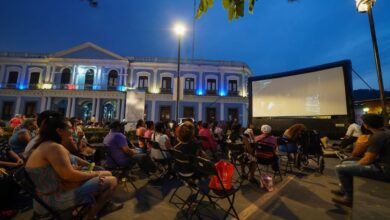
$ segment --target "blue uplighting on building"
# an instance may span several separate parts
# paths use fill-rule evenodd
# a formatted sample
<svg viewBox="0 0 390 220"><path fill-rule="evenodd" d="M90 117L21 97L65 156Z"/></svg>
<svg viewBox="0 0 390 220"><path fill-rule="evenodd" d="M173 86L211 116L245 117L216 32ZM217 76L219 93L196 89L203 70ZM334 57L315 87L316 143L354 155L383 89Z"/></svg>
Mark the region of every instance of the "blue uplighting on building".
<svg viewBox="0 0 390 220"><path fill-rule="evenodd" d="M20 90L28 89L27 88L27 86L23 84L20 84L16 87Z"/></svg>
<svg viewBox="0 0 390 220"><path fill-rule="evenodd" d="M199 88L196 92L197 95L203 95L203 91L200 89Z"/></svg>
<svg viewBox="0 0 390 220"><path fill-rule="evenodd" d="M120 85L122 86L118 86L117 89L118 91L122 91L122 92L126 91L126 86Z"/></svg>
<svg viewBox="0 0 390 220"><path fill-rule="evenodd" d="M226 96L226 92L223 90L222 89L219 93L220 96Z"/></svg>

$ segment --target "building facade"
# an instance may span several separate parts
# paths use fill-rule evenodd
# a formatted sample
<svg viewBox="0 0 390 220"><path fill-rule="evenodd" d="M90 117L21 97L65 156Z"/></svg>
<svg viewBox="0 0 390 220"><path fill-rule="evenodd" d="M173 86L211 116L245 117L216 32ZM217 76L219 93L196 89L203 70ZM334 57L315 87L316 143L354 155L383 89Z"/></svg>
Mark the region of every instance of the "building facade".
<svg viewBox="0 0 390 220"><path fill-rule="evenodd" d="M175 119L176 111L177 83L177 60L152 57L123 57L91 43L85 43L78 46L52 54L0 53L0 115L3 120L8 120L15 114L25 114L27 117L48 109L59 111L68 117L79 117L84 120L88 120L93 114L99 122L114 119L124 120L126 111L131 111L132 106L126 105L126 92L133 91L144 93L144 115L146 120L162 121ZM213 121L229 121L236 117L243 124L247 124L247 79L252 74L246 63L238 62L199 60L182 60L180 65L179 118L190 117L196 120Z"/></svg>

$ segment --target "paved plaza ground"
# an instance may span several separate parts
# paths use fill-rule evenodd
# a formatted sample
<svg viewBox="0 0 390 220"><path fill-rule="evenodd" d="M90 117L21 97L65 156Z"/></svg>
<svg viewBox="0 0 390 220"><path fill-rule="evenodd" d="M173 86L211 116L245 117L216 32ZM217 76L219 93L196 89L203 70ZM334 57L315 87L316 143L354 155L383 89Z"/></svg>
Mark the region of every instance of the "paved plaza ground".
<svg viewBox="0 0 390 220"><path fill-rule="evenodd" d="M337 178L335 177L334 168L339 161L337 158L325 158L326 165L323 176L312 169L306 169L300 172L294 172L284 176L282 182L277 182L274 192L266 192L257 185L245 181L237 195L235 206L238 213L241 219L326 219L348 219L351 214L351 209L335 205L331 201L331 196L330 189L337 188ZM163 220L176 219L185 219L175 206L168 201L174 189L180 182L173 180L154 185L148 183L148 179L138 179L134 182L139 190L134 190L130 184L128 184L128 193L120 186L115 193L114 200L120 202L124 202L124 208L118 211L109 214L101 218L103 220L120 220L137 219L142 220L159 219ZM201 212L206 214L220 214L220 210L205 207ZM30 218L32 211L30 210L18 215L15 219L22 220ZM189 192L184 186L178 193L182 196L186 196ZM218 219L218 217L212 218L203 216L202 219Z"/></svg>

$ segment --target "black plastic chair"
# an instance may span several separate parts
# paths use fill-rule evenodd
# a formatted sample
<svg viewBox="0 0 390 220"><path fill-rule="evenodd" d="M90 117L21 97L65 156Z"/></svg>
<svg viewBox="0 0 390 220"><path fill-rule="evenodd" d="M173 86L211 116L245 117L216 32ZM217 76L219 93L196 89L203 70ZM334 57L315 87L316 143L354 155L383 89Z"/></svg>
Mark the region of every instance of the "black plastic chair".
<svg viewBox="0 0 390 220"><path fill-rule="evenodd" d="M170 156L170 152L171 151L162 149L159 143L153 140L148 140L147 142L153 149L157 150L161 154L163 158L159 159L153 158L152 159L161 166L163 170L163 174L159 177L165 177L168 175L172 174L171 165L172 159Z"/></svg>
<svg viewBox="0 0 390 220"><path fill-rule="evenodd" d="M280 169L278 156L275 152L274 146L273 146L263 143L259 142L261 143L255 143L255 153L257 161L257 167L260 174L261 176L261 168L260 166L262 165L267 167L267 171L269 170L269 166L271 166L274 172L274 179L277 174L278 176L279 174L281 182L283 180Z"/></svg>
<svg viewBox="0 0 390 220"><path fill-rule="evenodd" d="M198 209L199 210L202 202L206 197L214 209L218 207L224 211L226 215L222 218L225 219L230 215L235 218L239 219L238 214L234 207L235 196L236 192L240 189L241 184L238 186L232 186L232 189L225 189L221 178L219 175L214 163L206 159L200 157L196 157L193 161L193 166L197 172L209 177L216 176L221 187L221 190L212 189L199 186L199 191L202 195L201 199L197 203L197 205L193 214L197 215L202 219L199 215ZM226 210L217 203L220 199L227 199L229 206Z"/></svg>
<svg viewBox="0 0 390 220"><path fill-rule="evenodd" d="M135 162L130 164L127 166L123 166L119 165L119 164L112 155L110 150L109 147L105 146L103 147L106 159L106 160L109 159L113 162L114 166L105 166L105 170L106 169L112 172L113 176L115 176L118 180L121 185L122 183L124 187L128 192L127 181L132 185L135 190L139 189L135 186L135 185L131 177L130 176L131 172L134 168L136 164Z"/></svg>
<svg viewBox="0 0 390 220"><path fill-rule="evenodd" d="M284 158L285 159L280 161L285 161L285 166L284 173L285 177L289 169L289 172L293 172L293 167L295 164L294 158L291 158L290 153L288 152L292 151L289 149L289 140L286 139L281 137L279 137L277 138L278 150L278 155L280 158ZM284 145L286 149L286 151L280 151L280 146L283 145Z"/></svg>
<svg viewBox="0 0 390 220"><path fill-rule="evenodd" d="M72 219L82 219L82 216L86 214L86 209L87 211L88 204L80 204L66 210L57 210L53 208L40 198L37 193L35 188L36 188L34 184L24 167L20 167L14 172L12 176L14 181L17 185L37 202L45 209L48 211L48 215L39 216L34 212L32 219L56 219L60 220L65 219L69 219L69 216L72 216ZM73 217L73 211L77 211L77 215Z"/></svg>
<svg viewBox="0 0 390 220"><path fill-rule="evenodd" d="M189 219L189 214L191 210L192 205L195 203L197 198L199 194L199 189L196 184L197 178L195 172L183 173L176 169L174 169L176 176L183 184L176 188L169 200L170 203L176 206L179 210L183 212L185 217ZM175 149L171 149L170 152L175 164L175 168L178 166L182 166L192 167L193 157L185 154L180 151ZM190 194L186 198L180 197L177 193L179 189L184 186L190 190ZM177 198L180 202L175 202L173 198Z"/></svg>

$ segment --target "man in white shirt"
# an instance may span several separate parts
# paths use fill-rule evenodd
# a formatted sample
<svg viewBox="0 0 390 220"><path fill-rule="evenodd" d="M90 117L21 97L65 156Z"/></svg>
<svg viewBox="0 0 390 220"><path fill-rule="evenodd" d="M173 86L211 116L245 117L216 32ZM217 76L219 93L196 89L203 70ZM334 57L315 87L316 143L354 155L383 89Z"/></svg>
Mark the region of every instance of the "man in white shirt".
<svg viewBox="0 0 390 220"><path fill-rule="evenodd" d="M341 148L344 149L356 142L357 138L362 134L360 125L359 125L352 120L349 120L348 122L348 126L349 125L346 133L341 143Z"/></svg>

